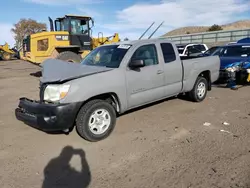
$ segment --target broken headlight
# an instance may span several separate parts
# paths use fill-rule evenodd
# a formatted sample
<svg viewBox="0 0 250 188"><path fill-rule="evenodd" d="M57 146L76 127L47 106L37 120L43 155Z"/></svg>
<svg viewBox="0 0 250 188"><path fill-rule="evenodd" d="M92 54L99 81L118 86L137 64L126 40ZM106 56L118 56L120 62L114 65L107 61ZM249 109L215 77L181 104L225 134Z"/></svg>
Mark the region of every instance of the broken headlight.
<svg viewBox="0 0 250 188"><path fill-rule="evenodd" d="M60 85L50 84L52 85L48 85L45 89L44 94L44 100L50 102L55 102L60 100L64 98L67 94L70 88L70 85Z"/></svg>
<svg viewBox="0 0 250 188"><path fill-rule="evenodd" d="M231 72L239 71L240 70L240 66L236 65L237 66L234 66L226 68L226 71Z"/></svg>

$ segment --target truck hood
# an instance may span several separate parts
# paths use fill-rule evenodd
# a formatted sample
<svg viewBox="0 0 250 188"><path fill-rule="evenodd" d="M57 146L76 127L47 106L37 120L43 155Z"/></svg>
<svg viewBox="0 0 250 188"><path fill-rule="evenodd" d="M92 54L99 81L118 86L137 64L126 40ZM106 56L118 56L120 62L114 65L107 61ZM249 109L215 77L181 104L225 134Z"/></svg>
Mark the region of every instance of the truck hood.
<svg viewBox="0 0 250 188"><path fill-rule="evenodd" d="M43 83L58 83L67 81L75 79L86 76L92 75L94 74L112 70L114 68L110 68L98 66L92 66L84 65L77 63L71 63L56 59L47 59L41 64L42 68L42 76L39 80Z"/></svg>
<svg viewBox="0 0 250 188"><path fill-rule="evenodd" d="M247 59L243 57L220 57L220 63L221 61L220 69L222 70L224 69L229 65L233 63L239 62L242 61L247 61Z"/></svg>

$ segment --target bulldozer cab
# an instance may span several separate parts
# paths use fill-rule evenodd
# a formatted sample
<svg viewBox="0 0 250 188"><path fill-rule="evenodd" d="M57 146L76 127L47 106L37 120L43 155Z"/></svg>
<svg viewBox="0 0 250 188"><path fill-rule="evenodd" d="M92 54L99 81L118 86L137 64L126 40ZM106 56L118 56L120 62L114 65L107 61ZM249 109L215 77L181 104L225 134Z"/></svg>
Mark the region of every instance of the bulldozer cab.
<svg viewBox="0 0 250 188"><path fill-rule="evenodd" d="M90 17L86 16L68 15L63 16L65 17L58 18L54 21L55 29L55 31L65 31L69 32L68 40L70 41L70 45L75 46L79 46L80 50L92 50L91 47L91 38L92 32L91 28L93 27L94 23L93 19ZM54 31L52 20L50 20L51 30L52 31Z"/></svg>

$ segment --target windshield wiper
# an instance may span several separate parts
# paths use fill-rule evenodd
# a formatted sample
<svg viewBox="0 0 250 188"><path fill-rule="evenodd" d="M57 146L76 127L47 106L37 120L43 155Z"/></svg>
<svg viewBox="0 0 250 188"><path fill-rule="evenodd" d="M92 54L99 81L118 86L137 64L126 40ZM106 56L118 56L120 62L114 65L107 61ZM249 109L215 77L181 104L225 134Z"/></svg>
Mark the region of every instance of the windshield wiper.
<svg viewBox="0 0 250 188"><path fill-rule="evenodd" d="M105 66L105 67L110 68L117 68L113 66L107 66L109 65Z"/></svg>

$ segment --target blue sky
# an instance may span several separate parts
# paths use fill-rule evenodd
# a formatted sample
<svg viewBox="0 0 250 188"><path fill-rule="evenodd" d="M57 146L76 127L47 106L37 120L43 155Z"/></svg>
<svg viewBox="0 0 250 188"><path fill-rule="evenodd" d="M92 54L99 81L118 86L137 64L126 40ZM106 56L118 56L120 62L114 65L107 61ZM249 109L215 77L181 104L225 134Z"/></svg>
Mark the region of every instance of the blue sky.
<svg viewBox="0 0 250 188"><path fill-rule="evenodd" d="M244 19L250 19L250 0L193 0L119 0L9 0L1 2L1 7L5 7L1 9L0 24L1 33L0 38L0 44L7 42L12 46L14 44L14 40L10 30L14 23L18 22L20 18L31 18L48 24L48 16L54 19L54 18L62 16L66 14L76 14L92 16L95 20L94 35L101 31L106 36L111 36L113 33L118 32L122 40L126 37L130 39L137 39L146 28L154 21L156 22L151 32L164 20L164 25L159 29L155 35L155 37L159 36L171 30L179 27L197 25L202 25L223 24Z"/></svg>

